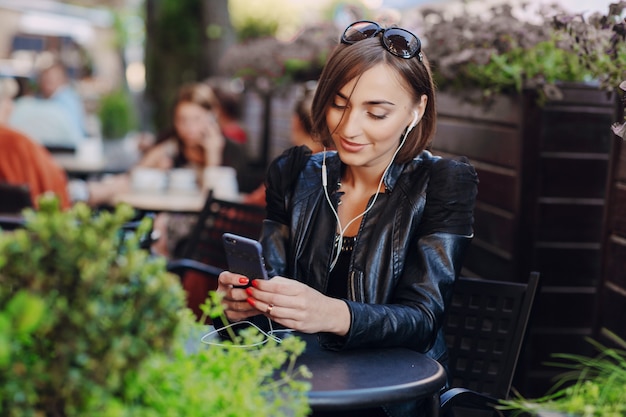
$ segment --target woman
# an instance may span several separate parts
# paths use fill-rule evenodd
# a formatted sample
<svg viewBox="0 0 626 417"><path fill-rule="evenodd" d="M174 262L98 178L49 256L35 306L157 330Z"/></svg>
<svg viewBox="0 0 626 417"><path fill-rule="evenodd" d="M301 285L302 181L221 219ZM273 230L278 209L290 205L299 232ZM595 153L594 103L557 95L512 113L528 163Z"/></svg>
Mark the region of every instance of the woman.
<svg viewBox="0 0 626 417"><path fill-rule="evenodd" d="M157 168L165 171L175 168L191 168L196 170L198 178L202 178L204 168L212 166L232 166L239 175L246 171L247 161L245 150L222 134L216 121L214 110L218 106L217 99L208 85L201 83L184 84L179 90L172 111L173 127L161 135L136 166L147 168ZM130 175L124 174L105 178L104 181L88 182L88 202L93 206L113 204L115 194L130 191Z"/></svg>
<svg viewBox="0 0 626 417"><path fill-rule="evenodd" d="M242 148L223 135L217 122L215 112L219 105L211 87L202 83L193 83L181 87L178 93L173 112L173 129L158 139L154 147L146 153L139 166L167 169L189 167L201 170L209 166L217 166L221 165L232 166L239 172L246 166L245 154Z"/></svg>
<svg viewBox="0 0 626 417"><path fill-rule="evenodd" d="M300 148L292 149L272 163L267 176L267 217L261 239L271 280L254 280L251 287L244 289L236 287L249 282L248 278L229 272L220 274L218 291L223 292L226 317L233 322L261 315L283 326L307 333L318 333L321 344L330 349L346 349L376 346L404 346L425 353L446 365L447 352L441 326L454 281L459 275L464 253L472 238L473 210L477 187L476 172L468 163L435 157L425 150L434 133L436 118L434 88L429 68L416 36L402 28L382 29L374 22L355 22L347 28L322 72L312 106L314 133L327 147L332 144L336 151L303 156ZM416 412L417 403L384 407L391 415L408 415ZM370 410L374 416L383 410Z"/></svg>
<svg viewBox="0 0 626 417"><path fill-rule="evenodd" d="M204 178L202 174L205 168L213 166L229 166L235 168L239 178L246 168L247 160L244 149L239 145L223 135L218 123L216 114L219 104L212 88L205 83L194 83L181 86L173 110L173 129L159 139L153 148L146 153L139 166L165 169L180 168L191 168L196 170L198 179ZM159 231L160 238L153 248L155 252L168 257L178 257L184 248L186 238L197 220L197 216L190 215L161 213L155 220L155 229ZM189 279L187 284L193 286L194 279ZM190 294L195 291L191 288L186 288Z"/></svg>

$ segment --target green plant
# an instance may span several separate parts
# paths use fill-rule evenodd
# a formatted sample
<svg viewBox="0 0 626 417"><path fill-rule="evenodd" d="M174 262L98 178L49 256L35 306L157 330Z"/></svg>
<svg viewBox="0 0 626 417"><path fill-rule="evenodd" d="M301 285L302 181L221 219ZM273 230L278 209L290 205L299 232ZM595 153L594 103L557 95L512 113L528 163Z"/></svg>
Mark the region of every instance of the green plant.
<svg viewBox="0 0 626 417"><path fill-rule="evenodd" d="M304 416L308 411L306 397L307 383L294 380L293 375L307 370L293 370L293 362L304 346L297 337L278 345L270 341L258 349L246 350L227 342L222 346L205 347L198 339L205 330L184 306L184 296L178 278L165 270L165 259L154 257L140 247L140 239L150 227L148 218L142 222L136 233L120 233L121 227L134 215L130 206L120 205L112 212L93 213L86 205L78 204L67 211L61 211L57 198L41 197L38 211L25 210L26 228L12 232L0 232L0 416L39 416L144 417L175 415L266 416ZM206 312L214 315L220 312L219 298L214 294L211 302L205 306ZM261 336L250 331L234 342L250 344ZM286 362L281 380L273 375Z"/></svg>
<svg viewBox="0 0 626 417"><path fill-rule="evenodd" d="M233 45L221 59L220 66L225 73L232 77L241 77L250 87L264 92L268 92L292 82L300 82L318 79L327 56L337 42L335 30L333 24L318 24L303 29L296 38L288 42L282 41L275 37L266 37L250 39Z"/></svg>
<svg viewBox="0 0 626 417"><path fill-rule="evenodd" d="M623 41L626 31L618 22L626 1L614 4L606 15L595 14L587 20L581 15L572 15L557 5L547 6L531 14L524 3L516 7L507 3L494 5L488 13L475 13L466 5L461 13L451 16L432 8L423 10L425 50L434 69L434 76L440 89L451 90L474 88L482 90L486 98L498 93L520 92L523 88L535 88L548 95L552 92L558 92L553 86L556 81L597 82L603 88L613 91L624 77L626 65L626 45Z"/></svg>
<svg viewBox="0 0 626 417"><path fill-rule="evenodd" d="M549 394L537 399L526 399L519 397L502 402L501 409L514 410L519 414L526 413L537 415L543 412L557 412L572 416L589 417L621 417L626 415L626 349L626 342L614 334L610 334L612 338L621 349L607 347L595 341L590 340L594 347L600 353L595 357L570 354L555 354L554 357L563 361L551 363L551 365L570 370L561 375Z"/></svg>
<svg viewBox="0 0 626 417"><path fill-rule="evenodd" d="M134 107L128 94L124 90L120 89L104 95L100 100L98 114L101 124L102 134L104 138L121 138L137 126L137 118Z"/></svg>
<svg viewBox="0 0 626 417"><path fill-rule="evenodd" d="M63 213L56 198L41 198L39 211L28 210L24 212L28 227L11 233L0 233L0 305L12 305L20 300L23 292L43 302L45 312L40 324L4 369L0 378L0 391L3 395L0 406L4 415L32 415L38 410L50 415L78 413L95 396L113 395L122 389L124 380L150 352L167 348L171 341L178 321L177 311L184 307L184 296L177 281L165 271L163 260L149 257L147 252L139 249L139 236L149 225L146 220L136 234L123 239L120 233L121 227L134 214L130 206L119 206L115 212L104 212L95 217L87 206L80 204ZM20 328L13 315L14 330Z"/></svg>
<svg viewBox="0 0 626 417"><path fill-rule="evenodd" d="M626 106L626 19L623 14L626 9L626 1L621 1L610 4L606 14L596 13L587 18L581 15L571 15L563 14L554 17L553 25L568 43L567 48L575 53L581 63L598 81L601 87L609 91L617 90L621 95L625 108ZM623 139L626 139L626 118L622 122L615 123L612 127L615 134Z"/></svg>
<svg viewBox="0 0 626 417"><path fill-rule="evenodd" d="M308 377L308 371L302 367L295 368L295 360L304 348L304 341L295 337L285 338L280 345L271 339L262 345L264 335L252 328L242 331L239 336L232 335L233 341L219 341L220 345L208 347L198 342L206 328L196 321L190 310L186 310L172 352L152 355L128 381L122 402L129 417L176 415L202 416L301 417L308 415L309 409L305 395L310 385L301 379L296 380L295 376ZM210 316L223 315L218 293L211 293L211 299L202 308L205 312L211 308ZM260 345L254 348L242 348L246 345Z"/></svg>
<svg viewBox="0 0 626 417"><path fill-rule="evenodd" d="M592 75L602 88L612 91L626 78L626 23L623 12L626 8L626 1L622 0L609 5L607 12L603 14L598 12L594 13L587 18L581 14L560 13L553 17L553 25L562 40L562 46L567 50L575 54L583 67Z"/></svg>

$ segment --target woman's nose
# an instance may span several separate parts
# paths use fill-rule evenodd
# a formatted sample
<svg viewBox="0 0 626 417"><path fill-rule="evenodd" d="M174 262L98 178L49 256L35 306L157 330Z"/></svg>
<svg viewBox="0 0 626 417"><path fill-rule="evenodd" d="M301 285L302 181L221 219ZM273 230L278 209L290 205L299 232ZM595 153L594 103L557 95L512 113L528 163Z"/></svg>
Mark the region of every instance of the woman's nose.
<svg viewBox="0 0 626 417"><path fill-rule="evenodd" d="M358 113L348 109L345 112L340 122L338 131L341 136L348 138L357 137L361 131L361 125Z"/></svg>

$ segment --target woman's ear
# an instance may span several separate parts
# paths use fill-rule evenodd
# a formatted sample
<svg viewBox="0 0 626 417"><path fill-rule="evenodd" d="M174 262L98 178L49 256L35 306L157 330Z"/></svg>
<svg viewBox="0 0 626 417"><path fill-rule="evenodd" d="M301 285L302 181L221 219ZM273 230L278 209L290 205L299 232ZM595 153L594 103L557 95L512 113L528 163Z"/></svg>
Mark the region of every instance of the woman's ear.
<svg viewBox="0 0 626 417"><path fill-rule="evenodd" d="M416 110L420 113L420 117L424 115L426 110L428 100L428 96L424 94L420 97L420 101L417 103Z"/></svg>
<svg viewBox="0 0 626 417"><path fill-rule="evenodd" d="M413 111L414 117L413 119L407 128L407 132L411 131L417 124L419 120L419 114L418 110L415 110Z"/></svg>

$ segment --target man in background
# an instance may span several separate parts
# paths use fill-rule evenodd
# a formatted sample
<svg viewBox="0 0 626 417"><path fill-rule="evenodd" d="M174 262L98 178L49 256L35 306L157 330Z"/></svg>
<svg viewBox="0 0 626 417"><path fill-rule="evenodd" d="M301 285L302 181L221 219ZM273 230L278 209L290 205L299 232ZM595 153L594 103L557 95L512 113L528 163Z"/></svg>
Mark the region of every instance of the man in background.
<svg viewBox="0 0 626 417"><path fill-rule="evenodd" d="M84 106L80 97L76 91L70 84L65 67L59 62L53 62L43 68L39 74L37 90L39 97L27 91L15 101L15 107L9 122L11 126L47 147L55 147L76 148L86 135Z"/></svg>
<svg viewBox="0 0 626 417"><path fill-rule="evenodd" d="M12 78L0 78L0 182L17 185L24 185L28 187L33 205L37 208L37 200L40 195L50 192L55 194L59 197L62 207L66 208L71 205L66 174L58 165L46 149L23 134L9 127L7 123L13 108L13 99L18 91L17 82ZM36 119L30 122L35 123Z"/></svg>
<svg viewBox="0 0 626 417"><path fill-rule="evenodd" d="M39 76L39 91L42 97L57 103L68 113L72 122L75 127L83 136L86 134L85 123L85 113L83 104L79 95L76 91L70 84L67 74L67 70L58 60L42 70Z"/></svg>

